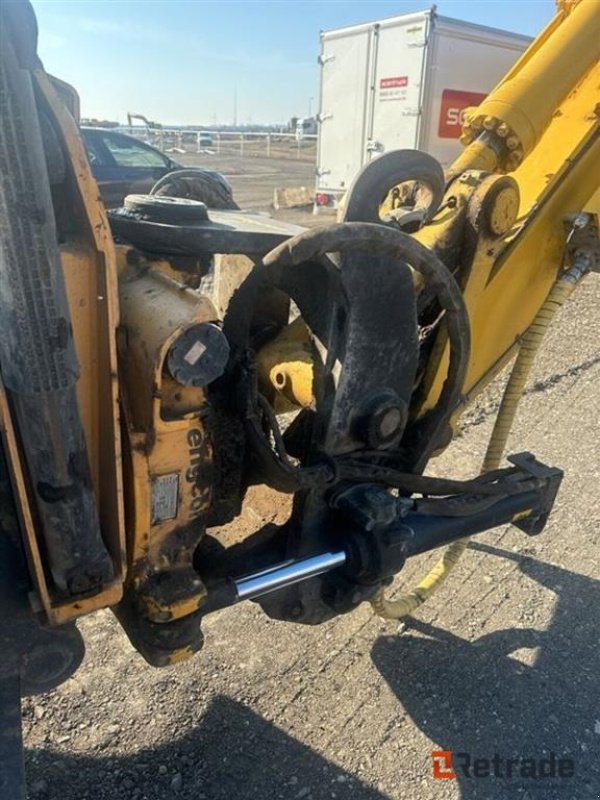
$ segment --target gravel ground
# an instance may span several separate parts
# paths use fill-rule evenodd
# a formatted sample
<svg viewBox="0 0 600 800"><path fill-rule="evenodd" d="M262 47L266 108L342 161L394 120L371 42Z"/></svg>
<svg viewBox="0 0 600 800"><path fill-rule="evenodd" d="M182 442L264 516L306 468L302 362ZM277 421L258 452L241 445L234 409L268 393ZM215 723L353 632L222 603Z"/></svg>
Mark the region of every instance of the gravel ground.
<svg viewBox="0 0 600 800"><path fill-rule="evenodd" d="M600 453L600 330L598 278L591 277L566 307L549 335L509 444L512 451L530 450L567 471L551 521L539 538L529 538L508 526L480 536L447 583L402 631L374 616L369 606L315 629L271 621L250 603L212 615L205 623L206 648L193 660L167 670L153 670L135 653L108 610L80 621L88 652L79 673L53 693L24 700L24 725L30 797L42 800L328 800L332 798L414 800L587 800L600 792L599 582ZM568 756L575 761L575 778L550 779L466 778L434 780L430 751L443 749L489 758ZM435 463L435 473L465 476L477 473L501 389L497 381L464 419L463 433ZM238 200L268 206L274 181L284 176L290 186L307 165L268 176L258 160L242 165L252 179L228 167ZM261 488L251 493L234 531L253 530L265 521L285 518L289 500ZM432 560L431 555L409 563L396 585L410 586Z"/></svg>
<svg viewBox="0 0 600 800"><path fill-rule="evenodd" d="M315 183L315 163L292 159L255 157L242 159L238 156L210 154L186 154L177 156L182 164L213 169L221 172L226 176L232 187L234 196L240 207L272 212L273 195L276 188L295 186L306 186L313 187ZM308 211L291 209L276 212L274 216L280 219L308 226L324 218L314 217Z"/></svg>

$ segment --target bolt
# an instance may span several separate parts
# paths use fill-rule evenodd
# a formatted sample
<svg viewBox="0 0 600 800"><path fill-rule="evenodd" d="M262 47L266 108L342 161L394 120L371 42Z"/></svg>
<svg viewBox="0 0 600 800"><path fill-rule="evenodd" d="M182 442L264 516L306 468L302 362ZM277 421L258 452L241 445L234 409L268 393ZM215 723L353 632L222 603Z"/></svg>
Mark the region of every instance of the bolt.
<svg viewBox="0 0 600 800"><path fill-rule="evenodd" d="M516 169L519 165L521 160L520 156L517 153L513 152L508 157L506 161L506 166L508 170L512 170Z"/></svg>
<svg viewBox="0 0 600 800"><path fill-rule="evenodd" d="M574 228L582 229L588 224L589 220L589 214L580 213L575 216L572 222Z"/></svg>
<svg viewBox="0 0 600 800"><path fill-rule="evenodd" d="M512 135L507 138L506 141L507 148L510 150L515 150L519 145L519 140L517 136Z"/></svg>
<svg viewBox="0 0 600 800"><path fill-rule="evenodd" d="M492 130L496 127L497 123L497 119L491 116L487 116L483 121L483 127L487 130Z"/></svg>
<svg viewBox="0 0 600 800"><path fill-rule="evenodd" d="M507 137L510 131L510 129L506 123L500 123L496 131L499 137L503 138Z"/></svg>
<svg viewBox="0 0 600 800"><path fill-rule="evenodd" d="M378 431L382 438L386 439L394 435L400 427L403 419L403 416L400 408L397 407L388 409L380 418L378 422Z"/></svg>
<svg viewBox="0 0 600 800"><path fill-rule="evenodd" d="M364 405L358 421L356 432L359 437L371 447L376 447L390 446L402 432L406 421L407 412L406 405L393 390L386 389L369 399Z"/></svg>

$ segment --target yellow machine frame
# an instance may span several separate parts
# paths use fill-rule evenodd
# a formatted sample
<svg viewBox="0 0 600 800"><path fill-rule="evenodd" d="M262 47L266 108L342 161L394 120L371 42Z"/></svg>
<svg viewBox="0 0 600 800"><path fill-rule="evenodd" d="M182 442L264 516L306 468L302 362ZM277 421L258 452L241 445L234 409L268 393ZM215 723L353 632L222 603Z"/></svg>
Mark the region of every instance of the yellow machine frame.
<svg viewBox="0 0 600 800"><path fill-rule="evenodd" d="M179 482L177 516L156 526L152 519L152 484L162 477L201 468L209 476L214 453L203 417L204 394L198 389L174 389L163 369L168 348L190 325L219 318L213 305L190 290L163 262L144 262L127 247L116 250L74 119L66 110L46 73L40 68L33 75L68 149L79 214L78 236L60 246L76 348L82 367L78 395L104 540L116 566L114 583L95 595L75 602L55 599L50 592L29 507L29 491L20 466L17 441L4 395L0 390L0 427L13 464L13 477L37 600L49 622L56 624L119 602L125 585L146 586L144 611L155 622L187 616L201 605L206 592L199 578L185 591L156 591L157 576L176 570L190 574L194 542L183 535L197 512L210 507L210 491L193 480ZM488 98L467 115L464 126L465 149L449 169L447 193L436 216L414 236L442 258L460 266L461 286L471 323L472 349L460 412L512 356L543 305L560 271L570 263L567 242L576 213L597 210L600 146L600 6L593 0L560 3L557 15ZM277 400L277 410L310 405L313 377L307 343L299 322L259 353L259 372ZM448 369L448 342L443 326L421 379L419 416L435 406Z"/></svg>

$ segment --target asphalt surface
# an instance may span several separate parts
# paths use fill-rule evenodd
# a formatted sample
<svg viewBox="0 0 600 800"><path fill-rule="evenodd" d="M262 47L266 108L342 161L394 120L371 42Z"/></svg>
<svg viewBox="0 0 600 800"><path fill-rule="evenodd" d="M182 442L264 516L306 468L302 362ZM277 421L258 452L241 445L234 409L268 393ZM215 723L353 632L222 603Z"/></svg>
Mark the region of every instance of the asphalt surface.
<svg viewBox="0 0 600 800"><path fill-rule="evenodd" d="M251 603L220 612L205 621L206 648L193 660L167 670L153 670L135 653L109 611L85 619L79 624L87 642L87 656L77 675L52 693L23 701L30 797L45 800L302 800L354 799L359 800L584 800L600 796L600 618L598 614L600 563L600 352L599 277L591 276L561 312L541 354L510 441L511 452L529 450L567 472L551 520L542 535L531 539L508 525L479 537L448 581L400 634L396 624L379 620L368 606L315 629L270 621ZM463 432L433 466L435 473L463 477L477 474L501 390L496 381L463 420ZM239 534L286 515L289 501L264 489L251 492L235 531ZM433 778L431 751L453 751L455 768L468 757L496 761L503 776L467 777L457 767L454 779ZM294 170L267 177L265 164L254 164L264 171L253 178L230 175L237 198L245 206L244 185L256 207L270 203L271 182L285 176L287 186L297 182ZM507 778L506 759L550 759L551 755L572 761L574 777L536 778L520 776L521 761ZM435 558L429 555L409 563L394 586L410 587Z"/></svg>

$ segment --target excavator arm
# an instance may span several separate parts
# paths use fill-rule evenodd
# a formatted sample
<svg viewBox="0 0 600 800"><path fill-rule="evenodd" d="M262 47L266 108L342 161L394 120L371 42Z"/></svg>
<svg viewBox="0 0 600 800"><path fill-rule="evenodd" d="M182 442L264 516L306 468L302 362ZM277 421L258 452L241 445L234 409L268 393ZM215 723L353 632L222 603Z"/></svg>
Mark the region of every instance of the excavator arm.
<svg viewBox="0 0 600 800"><path fill-rule="evenodd" d="M18 692L43 691L72 675L84 651L74 620L99 608L112 607L135 647L154 666L176 663L202 648L202 618L214 610L251 598L274 618L314 625L370 601L377 612L396 619L412 611L443 581L473 535L509 521L531 536L543 530L563 474L522 452L501 466L507 436L536 351L555 311L585 276L598 268L600 9L595 0L560 2L556 16L482 105L466 113L462 154L445 171L431 156L413 151L388 152L367 165L351 186L340 223L308 231L242 211L215 211L192 199L129 195L123 209L104 211L63 85L48 76L36 56L36 22L28 2L2 5L0 291L0 556L4 699L13 721L0 741L5 796L19 797ZM450 444L465 408L512 358L514 364L481 474L467 480L426 476L428 461ZM286 525L264 527L231 547L219 539L219 530L239 514L248 486L261 483L295 498ZM438 565L415 590L392 602L383 593L408 558L449 544Z"/></svg>
<svg viewBox="0 0 600 800"><path fill-rule="evenodd" d="M149 120L144 116L140 114L131 112L127 112L128 127L131 128L133 120L139 120L145 125L147 129L157 129L162 127L159 123Z"/></svg>

